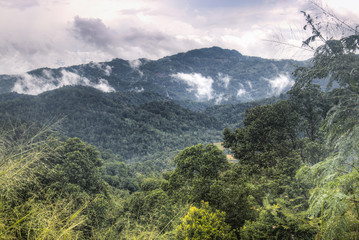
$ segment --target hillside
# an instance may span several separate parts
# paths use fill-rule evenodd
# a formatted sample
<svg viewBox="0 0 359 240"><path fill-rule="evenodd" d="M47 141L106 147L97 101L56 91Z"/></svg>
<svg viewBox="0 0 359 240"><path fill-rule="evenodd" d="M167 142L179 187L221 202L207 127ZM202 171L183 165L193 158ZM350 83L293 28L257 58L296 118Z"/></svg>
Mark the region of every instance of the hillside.
<svg viewBox="0 0 359 240"><path fill-rule="evenodd" d="M43 68L34 70L21 75L0 75L0 94L12 91L34 95L68 85L80 85L93 87L105 92L154 92L188 106L188 101L206 103L210 105L253 101L264 98L278 95L289 89L293 83L291 73L297 65L303 64L293 60L274 60L245 56L234 50L222 49L218 47L213 47L194 50L162 58L158 60L139 59L132 61L117 59L107 62L86 64L55 69Z"/></svg>
<svg viewBox="0 0 359 240"><path fill-rule="evenodd" d="M48 123L61 120L60 127L62 133L68 137L78 137L87 142L122 155L126 159L142 159L156 153L166 153L199 143L221 141L221 131L226 127L234 128L240 126L243 119L245 110L255 104L262 104L276 102L261 99L279 95L293 84L289 74L298 62L291 60L271 60L245 56L236 51L213 47L211 48L198 49L155 60L141 59L134 61L115 59L109 62L86 64L55 69L44 68L34 70L22 75L0 75L0 109L2 118L8 118L30 122Z"/></svg>
<svg viewBox="0 0 359 240"><path fill-rule="evenodd" d="M1 118L19 119L24 121L46 123L59 120L61 132L68 137L78 137L85 141L120 154L127 159L135 157L141 157L158 152L178 150L200 142L211 142L220 139L223 125L215 118L183 108L158 94L144 92L140 93L131 92L125 93L104 93L91 87L76 86L78 87L66 87L43 93L36 96L14 94L14 93L2 95L0 105Z"/></svg>

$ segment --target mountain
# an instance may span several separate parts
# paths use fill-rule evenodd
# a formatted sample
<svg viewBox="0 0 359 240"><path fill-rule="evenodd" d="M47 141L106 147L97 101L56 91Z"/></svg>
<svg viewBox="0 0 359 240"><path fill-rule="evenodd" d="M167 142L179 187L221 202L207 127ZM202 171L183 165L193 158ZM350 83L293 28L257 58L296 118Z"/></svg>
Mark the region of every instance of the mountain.
<svg viewBox="0 0 359 240"><path fill-rule="evenodd" d="M293 84L289 74L296 64L303 64L292 60L273 60L244 56L236 51L212 47L181 53L156 60L140 59L133 61L117 59L107 62L86 64L55 69L45 68L37 69L21 75L0 75L0 120L24 121L30 123L47 124L61 119L59 127L61 133L67 137L78 137L87 142L122 155L126 160L136 160L160 153L169 153L199 143L221 141L223 128L228 127L234 128L240 125L246 109L256 104L272 103L278 99L260 100L265 98L279 95Z"/></svg>
<svg viewBox="0 0 359 240"><path fill-rule="evenodd" d="M162 58L156 61L145 59L140 59L132 61L117 59L107 62L85 64L55 69L44 68L38 69L19 75L0 75L0 93L15 92L35 95L67 85L81 85L93 87L105 92L154 92L173 100L184 106L188 106L190 102L203 103L207 106L230 103L247 102L278 95L288 90L293 82L290 75L295 66L303 63L292 60L274 60L245 56L234 50L222 49L218 47L213 47L194 50Z"/></svg>

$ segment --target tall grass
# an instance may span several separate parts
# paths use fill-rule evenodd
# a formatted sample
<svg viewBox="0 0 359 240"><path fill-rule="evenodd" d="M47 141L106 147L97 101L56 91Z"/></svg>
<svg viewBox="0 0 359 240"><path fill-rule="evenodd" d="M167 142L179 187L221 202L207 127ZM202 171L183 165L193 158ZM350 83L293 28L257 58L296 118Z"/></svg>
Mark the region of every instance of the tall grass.
<svg viewBox="0 0 359 240"><path fill-rule="evenodd" d="M136 219L124 210L125 199L114 190L107 196L100 194L91 195L85 192L68 192L66 187L62 188L61 182L55 182L56 188L51 187L51 183L47 182L49 175L55 174L58 168L52 166L51 159L58 154L62 143L56 135L51 124L41 127L33 125L2 124L0 118L0 240L37 239L45 240L56 239L74 240L78 239L119 240L123 239L164 240L174 239L174 227L178 224L188 208L187 205L173 206L170 211L156 211L142 221ZM167 225L159 224L159 221L165 221L169 218ZM159 218L158 214L168 214L161 216L165 219Z"/></svg>
<svg viewBox="0 0 359 240"><path fill-rule="evenodd" d="M52 167L43 161L47 155L54 151L58 139L52 132L52 126L45 126L40 128L34 125L13 125L4 123L0 128L0 239L78 239L82 237L83 233L80 229L86 218L81 213L86 206L83 206L78 209L73 208L72 199L66 199L56 198L54 194L39 182L39 177Z"/></svg>

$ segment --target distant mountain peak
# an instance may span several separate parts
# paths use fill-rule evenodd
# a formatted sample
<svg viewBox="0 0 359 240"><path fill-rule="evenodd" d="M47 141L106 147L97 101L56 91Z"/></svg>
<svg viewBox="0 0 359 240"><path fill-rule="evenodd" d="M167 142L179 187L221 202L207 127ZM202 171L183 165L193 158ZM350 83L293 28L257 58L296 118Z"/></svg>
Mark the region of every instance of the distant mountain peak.
<svg viewBox="0 0 359 240"><path fill-rule="evenodd" d="M243 57L243 55L237 51L235 50L224 49L217 46L213 46L213 47L197 49L195 49L185 52L176 54L172 56L169 56L169 58L182 56L183 57L188 57L207 58L234 58L232 57L238 58Z"/></svg>

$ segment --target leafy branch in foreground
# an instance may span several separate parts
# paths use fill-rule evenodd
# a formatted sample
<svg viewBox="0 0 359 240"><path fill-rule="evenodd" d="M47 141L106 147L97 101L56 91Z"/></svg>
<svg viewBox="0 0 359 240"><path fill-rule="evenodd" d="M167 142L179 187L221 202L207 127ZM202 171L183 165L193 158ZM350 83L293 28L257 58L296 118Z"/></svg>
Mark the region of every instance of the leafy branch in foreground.
<svg viewBox="0 0 359 240"><path fill-rule="evenodd" d="M320 8L325 16L337 23L336 27L340 29L342 34L339 38L322 36L326 29L322 29L323 22L316 22L317 18L312 18L309 14L305 13L307 24L312 30L313 36L303 43L309 46L319 38L322 43L316 50L310 66L297 69L294 74L297 80L292 89L296 91L301 91L308 86L315 80L328 80L327 91L336 88L328 93L328 97L332 104L323 123L322 130L326 133L325 138L332 151L330 155L322 161L312 166L305 166L298 172L298 176L304 179L310 179L314 185L309 202L308 214L314 219L318 219L318 225L320 230L317 234L316 239L358 239L358 225L359 217L358 206L357 176L357 168L359 164L358 145L359 137L359 58L357 54L359 49L359 36L357 30L357 25L352 26L341 20L334 15Z"/></svg>

